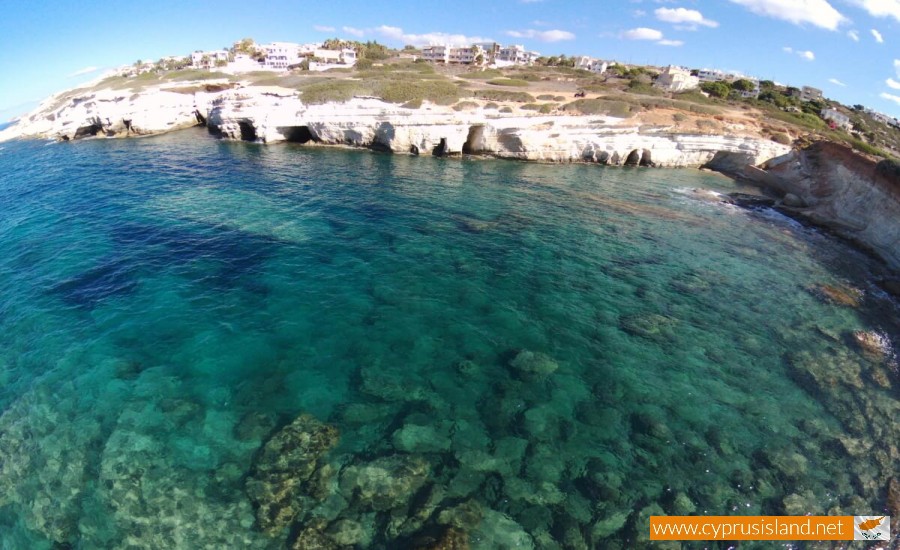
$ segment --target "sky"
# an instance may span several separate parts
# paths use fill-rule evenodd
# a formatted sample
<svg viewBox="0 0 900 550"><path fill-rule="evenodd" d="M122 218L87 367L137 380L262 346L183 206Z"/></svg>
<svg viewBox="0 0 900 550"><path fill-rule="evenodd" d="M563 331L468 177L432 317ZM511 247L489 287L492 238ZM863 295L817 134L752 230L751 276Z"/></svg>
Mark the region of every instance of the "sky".
<svg viewBox="0 0 900 550"><path fill-rule="evenodd" d="M822 89L825 96L848 105L860 104L900 118L900 0L492 0L457 0L441 3L401 1L301 1L93 0L82 2L51 0L9 0L0 4L0 121L23 114L49 95L99 77L105 70L132 62L231 46L234 41L250 36L259 42L282 41L306 43L333 37L375 41L396 47L442 42L465 44L485 40L520 44L547 55L586 55L633 64L680 65L695 68L718 68L796 86L808 85Z"/></svg>

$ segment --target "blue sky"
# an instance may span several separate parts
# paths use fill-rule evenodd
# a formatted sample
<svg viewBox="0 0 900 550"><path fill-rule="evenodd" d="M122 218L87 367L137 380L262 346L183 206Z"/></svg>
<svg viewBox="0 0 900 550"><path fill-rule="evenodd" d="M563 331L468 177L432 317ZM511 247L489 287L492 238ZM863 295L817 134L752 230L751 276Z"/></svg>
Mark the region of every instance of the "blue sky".
<svg viewBox="0 0 900 550"><path fill-rule="evenodd" d="M19 1L4 2L0 19L0 121L24 113L47 95L91 79L110 67L202 49L220 48L248 35L259 41L317 41L334 36L382 42L394 46L451 38L456 43L488 38L504 43L520 43L546 54L581 54L639 64L675 64L732 70L788 84L818 86L829 97L850 105L860 103L896 117L900 112L900 0L555 0L455 0L438 4L397 0L388 2L358 1L292 2L287 0L206 2L186 0L123 1L95 0L79 2L49 0Z"/></svg>

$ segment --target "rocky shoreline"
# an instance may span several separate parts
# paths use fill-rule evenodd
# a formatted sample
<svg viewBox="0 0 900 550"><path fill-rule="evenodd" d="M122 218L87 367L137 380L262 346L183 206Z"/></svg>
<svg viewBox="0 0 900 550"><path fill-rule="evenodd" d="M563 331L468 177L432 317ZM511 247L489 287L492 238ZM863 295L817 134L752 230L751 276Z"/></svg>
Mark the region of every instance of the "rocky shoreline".
<svg viewBox="0 0 900 550"><path fill-rule="evenodd" d="M486 108L459 111L447 106L425 104L417 108L402 107L376 98L357 97L345 103L304 104L293 89L257 86L221 89L207 84L203 90L184 93L185 88L159 88L138 92L108 89L65 96L54 96L0 134L0 141L17 138L44 138L65 141L94 137L126 137L158 134L204 124L212 134L228 139L263 143L292 142L361 147L390 152L450 156L467 153L522 160L553 162L593 162L606 165L636 165L668 167L701 167L719 154L734 155L738 164L756 164L787 153L790 147L753 135L726 135L677 132L672 125L641 125L611 116L509 114Z"/></svg>

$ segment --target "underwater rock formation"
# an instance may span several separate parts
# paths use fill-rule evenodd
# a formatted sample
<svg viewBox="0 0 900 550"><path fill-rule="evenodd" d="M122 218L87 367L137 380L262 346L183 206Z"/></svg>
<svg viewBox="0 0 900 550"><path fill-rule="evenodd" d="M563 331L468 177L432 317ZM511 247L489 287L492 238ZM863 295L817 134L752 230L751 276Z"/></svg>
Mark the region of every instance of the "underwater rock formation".
<svg viewBox="0 0 900 550"><path fill-rule="evenodd" d="M321 422L306 413L298 417L268 440L255 458L252 470L246 482L246 492L256 508L258 526L265 532L274 534L286 527L303 511L302 497L307 484L321 465L321 458L337 444L339 436L337 429Z"/></svg>

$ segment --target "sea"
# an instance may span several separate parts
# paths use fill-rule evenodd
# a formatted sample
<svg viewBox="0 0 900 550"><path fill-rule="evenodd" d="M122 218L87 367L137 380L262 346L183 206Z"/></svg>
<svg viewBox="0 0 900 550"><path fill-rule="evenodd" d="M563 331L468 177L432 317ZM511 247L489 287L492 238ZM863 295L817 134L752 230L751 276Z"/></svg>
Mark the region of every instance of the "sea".
<svg viewBox="0 0 900 550"><path fill-rule="evenodd" d="M754 191L720 175L696 170L538 164L477 158L443 159L288 144L264 145L216 140L199 129L154 137L73 142L13 141L0 146L0 549L190 548L424 548L454 540L474 548L634 548L648 545L650 515L887 515L888 481L898 477L898 303L877 286L885 267L839 239L768 209L745 210L721 201L721 193Z"/></svg>

